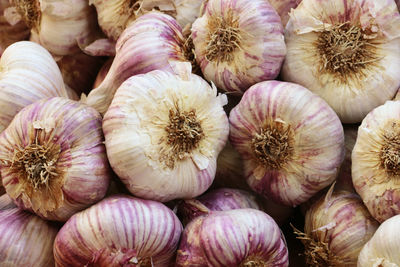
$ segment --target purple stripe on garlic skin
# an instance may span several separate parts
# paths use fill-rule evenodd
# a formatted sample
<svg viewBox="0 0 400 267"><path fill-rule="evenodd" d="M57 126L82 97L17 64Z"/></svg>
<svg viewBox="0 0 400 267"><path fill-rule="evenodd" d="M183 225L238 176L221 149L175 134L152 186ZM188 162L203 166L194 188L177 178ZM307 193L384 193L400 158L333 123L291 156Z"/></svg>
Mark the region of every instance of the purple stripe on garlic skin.
<svg viewBox="0 0 400 267"><path fill-rule="evenodd" d="M173 18L159 12L149 12L139 18L129 25L119 38L116 45L116 54L109 71L101 84L90 92L85 102L94 108L104 115L110 105L116 90L125 80L134 75L146 73L150 71L158 69L171 71L168 61L172 60L185 61L182 48L184 41L181 28Z"/></svg>
<svg viewBox="0 0 400 267"><path fill-rule="evenodd" d="M238 209L226 211L217 211L205 216L198 217L189 223L184 230L178 252L176 262L176 266L218 267L229 266L238 266L242 267L247 266L288 266L288 251L283 237L279 228L271 217L265 213L261 211L253 209Z"/></svg>
<svg viewBox="0 0 400 267"><path fill-rule="evenodd" d="M182 225L174 213L168 208L159 202L120 195L105 199L89 208L74 215L62 228L59 232L54 243L54 255L57 266L145 266L169 266L173 263L176 250L182 230Z"/></svg>
<svg viewBox="0 0 400 267"><path fill-rule="evenodd" d="M302 86L290 83L275 81L259 82L244 93L240 103L230 112L230 142L240 154L244 162L245 175L248 183L252 189L269 199L283 205L296 206L306 201L320 190L334 181L344 156L344 139L343 128L338 117L325 101Z"/></svg>
<svg viewBox="0 0 400 267"><path fill-rule="evenodd" d="M7 192L13 199L19 207L29 210L44 218L51 220L66 221L70 216L103 198L107 190L111 174L105 151L104 139L101 127L102 119L99 113L92 108L75 101L64 98L52 98L39 101L26 107L17 114L9 126L0 136L0 157L1 161L0 170L3 184Z"/></svg>
<svg viewBox="0 0 400 267"><path fill-rule="evenodd" d="M260 0L247 1L243 0L209 0L204 15L196 20L192 26L192 36L195 49L196 59L206 79L215 83L217 87L229 92L241 95L249 87L258 82L276 78L286 53L286 48L283 35L283 29L280 18L268 1Z"/></svg>

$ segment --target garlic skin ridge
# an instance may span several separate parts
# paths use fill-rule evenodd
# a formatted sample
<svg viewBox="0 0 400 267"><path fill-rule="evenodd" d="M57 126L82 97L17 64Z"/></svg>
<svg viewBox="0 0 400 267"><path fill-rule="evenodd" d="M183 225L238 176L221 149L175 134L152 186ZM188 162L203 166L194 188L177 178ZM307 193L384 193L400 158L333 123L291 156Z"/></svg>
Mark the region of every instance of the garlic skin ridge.
<svg viewBox="0 0 400 267"><path fill-rule="evenodd" d="M278 75L286 53L286 47L283 34L283 27L279 16L267 0L254 0L250 1L244 0L233 1L227 0L209 0L205 8L204 14L195 21L192 26L192 37L195 50L196 59L206 79L213 82L219 88L231 93L240 95L252 85L258 82L275 79Z"/></svg>
<svg viewBox="0 0 400 267"><path fill-rule="evenodd" d="M400 84L400 16L393 0L376 1L372 0L335 1L325 0L320 1L308 0L303 0L296 9L292 9L285 33L285 39L287 47L287 54L281 71L283 80L297 83L309 89L323 98L335 111L343 123L354 123L359 122L374 108L393 98ZM334 51L345 51L338 54Z"/></svg>

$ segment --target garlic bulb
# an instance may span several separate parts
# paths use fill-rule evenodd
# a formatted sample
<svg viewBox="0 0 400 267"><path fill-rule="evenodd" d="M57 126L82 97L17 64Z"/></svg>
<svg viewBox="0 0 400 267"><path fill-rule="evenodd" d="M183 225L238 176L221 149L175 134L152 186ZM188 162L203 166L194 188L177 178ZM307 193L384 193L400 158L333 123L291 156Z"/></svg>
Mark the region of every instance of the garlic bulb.
<svg viewBox="0 0 400 267"><path fill-rule="evenodd" d="M289 14L292 8L296 8L302 0L268 0L270 3L275 9L281 18L281 19L283 26L287 26L286 25L289 19Z"/></svg>
<svg viewBox="0 0 400 267"><path fill-rule="evenodd" d="M20 41L9 46L4 52L0 60L0 105L1 109L0 116L0 133L6 128L16 114L24 107L40 99L45 98L58 96L67 97L67 95L59 68L50 54L42 47L35 43L27 41Z"/></svg>
<svg viewBox="0 0 400 267"><path fill-rule="evenodd" d="M100 36L100 31L98 28L95 9L90 7L87 0L12 0L26 23L37 36L41 45L42 45L53 54L58 55L66 55L73 54L80 51L80 47L85 47L91 43Z"/></svg>
<svg viewBox="0 0 400 267"><path fill-rule="evenodd" d="M400 16L393 0L383 0L379 1L371 0L323 0L319 1L311 0L303 0L298 7L291 12L289 21L285 33L285 37L287 48L287 55L282 70L282 76L284 80L294 82L304 86L322 97L336 112L343 123L352 123L359 122L374 108L393 98L400 84Z"/></svg>
<svg viewBox="0 0 400 267"><path fill-rule="evenodd" d="M154 201L125 196L115 196L106 199L75 215L61 228L54 242L54 255L57 267L66 266L70 267L81 266L172 266L182 229L180 221L172 211L161 203Z"/></svg>
<svg viewBox="0 0 400 267"><path fill-rule="evenodd" d="M400 243L400 239L398 233L400 226L400 215L397 215L383 222L372 237L363 248L360 253L358 259L358 267L395 267L400 266L400 255L399 251Z"/></svg>
<svg viewBox="0 0 400 267"><path fill-rule="evenodd" d="M134 75L145 73L157 69L172 70L169 63L170 60L175 60L186 61L183 50L184 38L180 27L172 17L158 12L151 12L140 17L127 28L118 40L116 47L116 54L109 71L102 83L96 88L91 91L86 100L87 104L95 108L102 114L106 112L118 87L128 78Z"/></svg>
<svg viewBox="0 0 400 267"><path fill-rule="evenodd" d="M276 78L279 72L286 53L282 24L278 15L268 1L262 0L239 0L235 1L227 0L208 0L203 16L197 19L192 26L192 37L195 50L196 59L206 79L215 83L217 87L229 92L240 94L257 82Z"/></svg>
<svg viewBox="0 0 400 267"><path fill-rule="evenodd" d="M126 185L131 193L142 198L164 201L180 198L192 198L201 194L209 188L215 176L217 156L225 144L228 136L229 126L227 116L222 108L226 103L226 95L217 95L217 89L195 74L191 74L191 64L179 62L174 66L176 74L170 72L157 70L144 74L131 77L122 84L117 91L110 107L104 117L103 126L108 158L113 169Z"/></svg>
<svg viewBox="0 0 400 267"><path fill-rule="evenodd" d="M343 128L338 117L325 101L302 86L290 83L275 81L265 81L250 87L243 96L240 102L230 113L230 140L235 149L239 152L243 160L245 176L250 187L267 198L284 205L293 206L303 203L320 190L334 181L344 156L344 139Z"/></svg>
<svg viewBox="0 0 400 267"><path fill-rule="evenodd" d="M4 51L7 47L13 43L18 41L27 39L29 36L29 30L19 14L16 12L16 8L10 4L10 0L0 0L0 57Z"/></svg>
<svg viewBox="0 0 400 267"><path fill-rule="evenodd" d="M0 243L0 265L5 267L22 266L37 267L50 266L54 266L53 249L53 243L58 230L55 225L40 218L28 212L15 208L0 209L0 230L1 234Z"/></svg>
<svg viewBox="0 0 400 267"><path fill-rule="evenodd" d="M283 237L279 228L272 218L264 212L253 209L238 209L226 211L217 211L206 216L201 216L196 218L188 224L184 230L178 250L176 262L176 267L185 266L193 266L204 267L211 266L215 267L232 266L272 266L277 267L284 266L288 266L288 251Z"/></svg>
<svg viewBox="0 0 400 267"><path fill-rule="evenodd" d="M400 144L400 101L387 101L385 104L376 108L367 115L359 128L356 143L352 155L352 176L354 187L363 200L365 204L374 218L381 222L395 215L400 214L400 184L398 180L398 176L400 172L399 148Z"/></svg>
<svg viewBox="0 0 400 267"><path fill-rule="evenodd" d="M333 192L333 185L328 193L313 204L306 214L304 227L305 233L301 233L296 231L305 246L305 254L307 266L313 266L318 267L322 266L343 267L351 267L356 266L359 253L366 242L372 237L379 225L379 223L371 216L358 195L345 191Z"/></svg>
<svg viewBox="0 0 400 267"><path fill-rule="evenodd" d="M0 172L6 192L16 203L21 208L30 210L42 217L51 220L66 221L70 216L103 198L107 190L110 177L110 171L105 150L103 134L101 129L102 119L99 113L92 108L69 99L57 97L38 101L22 109L0 136Z"/></svg>

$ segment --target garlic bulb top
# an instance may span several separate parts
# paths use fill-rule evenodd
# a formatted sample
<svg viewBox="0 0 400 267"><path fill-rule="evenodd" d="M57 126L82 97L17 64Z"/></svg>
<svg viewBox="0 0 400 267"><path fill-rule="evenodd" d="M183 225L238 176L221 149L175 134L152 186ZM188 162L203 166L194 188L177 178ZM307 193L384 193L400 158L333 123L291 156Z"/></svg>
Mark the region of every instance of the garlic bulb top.
<svg viewBox="0 0 400 267"><path fill-rule="evenodd" d="M400 183L399 179L400 169L400 155L399 151L400 145L400 101L387 101L384 105L377 107L366 116L358 130L358 136L352 154L352 176L354 187L363 200L370 212L378 221L382 222L391 217L400 213Z"/></svg>
<svg viewBox="0 0 400 267"><path fill-rule="evenodd" d="M21 208L30 210L44 218L52 220L66 221L70 216L103 198L107 190L110 177L110 171L106 155L101 125L102 119L99 113L92 108L75 101L65 98L57 97L38 101L22 109L15 117L9 126L0 134L0 174L7 193L16 203Z"/></svg>
<svg viewBox="0 0 400 267"><path fill-rule="evenodd" d="M290 13L290 19L286 28L285 37L287 48L287 55L282 70L282 76L284 80L294 82L305 86L325 99L338 115L343 123L352 123L359 122L374 108L393 98L400 84L400 15L393 0L350 0L332 0L303 0L298 7Z"/></svg>
<svg viewBox="0 0 400 267"><path fill-rule="evenodd" d="M281 18L282 23L284 27L285 27L289 19L289 14L292 8L296 8L302 0L269 0L270 4L274 7Z"/></svg>
<svg viewBox="0 0 400 267"><path fill-rule="evenodd" d="M133 194L140 197L162 201L166 201L178 198L193 198L203 193L211 184L215 176L217 156L224 146L228 136L229 127L228 120L223 108L227 101L225 95L217 95L217 90L197 75L191 73L190 63L178 62L175 67L175 73L157 70L144 74L133 76L124 82L117 91L110 107L104 116L103 127L106 143L107 153L111 166Z"/></svg>
<svg viewBox="0 0 400 267"><path fill-rule="evenodd" d="M400 227L400 215L397 215L383 222L372 237L366 244L361 251L358 257L358 267L395 267L400 266L400 255L399 251L400 245L400 238L398 234Z"/></svg>
<svg viewBox="0 0 400 267"><path fill-rule="evenodd" d="M58 96L67 97L67 93L64 87L64 83L59 69L56 63L48 51L41 46L35 43L27 41L19 41L7 47L0 59L0 133L6 128L16 114L24 107L34 102L43 98L54 97Z"/></svg>
<svg viewBox="0 0 400 267"><path fill-rule="evenodd" d="M343 128L338 117L325 101L302 86L290 83L275 81L265 81L257 84L248 89L243 96L240 102L230 113L230 140L235 148L240 153L244 163L245 176L250 187L267 198L284 205L295 206L306 201L320 190L334 181L344 156L344 139Z"/></svg>
<svg viewBox="0 0 400 267"><path fill-rule="evenodd" d="M266 0L239 0L235 1L227 0L209 0L207 4L203 15L192 24L192 37L195 49L196 58L206 79L215 83L218 88L241 95L248 87L258 82L276 78L279 73L286 51L281 20L272 6Z"/></svg>

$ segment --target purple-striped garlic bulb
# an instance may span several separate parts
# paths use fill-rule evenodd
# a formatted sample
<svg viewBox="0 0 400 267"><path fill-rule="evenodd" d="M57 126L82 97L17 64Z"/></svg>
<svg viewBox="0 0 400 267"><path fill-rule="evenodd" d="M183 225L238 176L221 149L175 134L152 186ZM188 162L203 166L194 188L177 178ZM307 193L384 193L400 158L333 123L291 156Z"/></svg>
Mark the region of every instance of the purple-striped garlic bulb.
<svg viewBox="0 0 400 267"><path fill-rule="evenodd" d="M303 243L305 247L305 255L307 266L316 267L324 266L341 267L352 267L356 266L359 253L367 241L372 237L379 225L379 224L370 214L357 194L345 191L341 191L333 192L333 185L325 196L324 195L308 209L305 218L304 234L296 229L295 232Z"/></svg>
<svg viewBox="0 0 400 267"><path fill-rule="evenodd" d="M400 101L388 101L383 105L378 107L371 111L364 119L359 127L357 139L352 154L352 177L354 188L361 197L373 217L380 222L400 213L400 183L399 179L400 169Z"/></svg>
<svg viewBox="0 0 400 267"><path fill-rule="evenodd" d="M150 12L140 17L132 23L128 27L119 38L116 45L116 55L108 72L105 78L101 84L90 92L86 100L86 103L98 110L103 115L107 110L114 96L115 92L118 88L125 80L134 75L146 73L150 71L158 69L167 70L172 70L169 63L170 60L186 61L183 47L185 42L181 28L177 23L175 19L168 15L163 14L159 12Z"/></svg>
<svg viewBox="0 0 400 267"><path fill-rule="evenodd" d="M190 266L205 267L211 266L215 267L236 266L242 267L253 266L268 266L281 267L288 266L288 251L282 234L278 226L272 218L264 212L254 209L237 209L225 211L217 211L205 216L200 216L191 221L184 229L177 254L176 267Z"/></svg>
<svg viewBox="0 0 400 267"><path fill-rule="evenodd" d="M196 59L206 79L215 83L217 87L229 92L240 95L252 85L261 81L274 79L278 76L286 51L281 21L279 16L269 2L264 0L236 0L209 0L205 8L204 14L193 23L191 35L195 49Z"/></svg>
<svg viewBox="0 0 400 267"><path fill-rule="evenodd" d="M87 46L100 36L100 29L98 28L95 9L89 6L88 0L11 0L15 5L18 11L27 25L31 28L31 32L35 34L39 43L45 47L50 52L55 55L68 55L76 53L83 47Z"/></svg>
<svg viewBox="0 0 400 267"><path fill-rule="evenodd" d="M8 267L17 266L37 267L50 266L54 266L53 245L56 235L58 231L58 227L52 223L44 220L33 214L19 209L8 206L1 206L6 200L3 198L7 196L5 195L0 197L0 231L1 235L0 242L0 266Z"/></svg>
<svg viewBox="0 0 400 267"><path fill-rule="evenodd" d="M16 10L15 6L12 6L9 0L0 0L0 57L4 51L7 47L13 43L18 41L25 40L29 37L29 33L30 31L21 17Z"/></svg>
<svg viewBox="0 0 400 267"><path fill-rule="evenodd" d="M339 0L335 1L329 0L303 0L296 9L292 10L285 32L285 39L287 47L287 54L281 72L284 80L300 84L322 97L335 111L343 123L358 123L374 108L393 98L400 84L400 15L393 0Z"/></svg>
<svg viewBox="0 0 400 267"><path fill-rule="evenodd" d="M245 176L250 187L258 193L277 203L290 206L295 206L306 201L316 193L334 181L344 156L344 139L343 128L338 117L325 101L305 88L297 84L275 81L265 81L257 84L248 89L243 96L240 102L230 113L230 140L235 149L240 153L244 163Z"/></svg>
<svg viewBox="0 0 400 267"><path fill-rule="evenodd" d="M57 235L54 244L54 256L57 267L100 266L141 266L145 267L158 266L163 267L172 266L182 230L182 225L177 217L171 210L161 203L154 201L119 195L107 198L85 210L74 215L66 222Z"/></svg>
<svg viewBox="0 0 400 267"><path fill-rule="evenodd" d="M275 9L281 18L282 23L284 27L285 27L289 19L289 14L291 11L291 9L293 9L297 7L300 3L303 0L268 0L270 3Z"/></svg>
<svg viewBox="0 0 400 267"><path fill-rule="evenodd" d="M67 97L67 92L65 89L61 73L56 63L48 51L38 44L28 41L19 41L7 47L0 59L0 129L0 133L7 127L15 115L24 107L41 99L51 97Z"/></svg>
<svg viewBox="0 0 400 267"><path fill-rule="evenodd" d="M110 177L110 169L107 160L102 129L102 119L99 113L92 108L78 102L65 98L57 97L38 101L26 107L19 112L8 127L0 134L0 174L7 193L16 203L21 208L29 210L44 218L51 220L65 221L75 213L102 199L106 193Z"/></svg>
<svg viewBox="0 0 400 267"><path fill-rule="evenodd" d="M217 95L217 90L200 77L191 73L191 64L187 62L179 62L170 65L175 69L175 73L157 70L144 74L133 76L124 82L118 89L109 109L104 116L103 127L108 158L113 169L127 187L132 194L142 198L164 201L180 198L188 199L198 196L207 190L213 182L216 170L216 160L227 140L229 129L228 119L223 107L227 101L225 95Z"/></svg>

